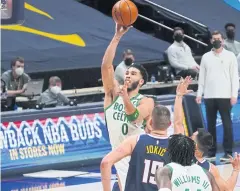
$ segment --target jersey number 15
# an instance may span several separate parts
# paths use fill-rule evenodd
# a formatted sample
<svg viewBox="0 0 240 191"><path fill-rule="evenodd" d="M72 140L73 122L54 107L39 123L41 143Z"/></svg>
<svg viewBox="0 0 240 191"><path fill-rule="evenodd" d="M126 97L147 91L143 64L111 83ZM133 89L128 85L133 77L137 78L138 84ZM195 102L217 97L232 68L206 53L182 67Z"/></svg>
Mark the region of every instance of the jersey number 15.
<svg viewBox="0 0 240 191"><path fill-rule="evenodd" d="M144 163L145 163L144 171L143 176L142 182L145 183L150 183L156 185L155 176L156 171L159 167L163 167L164 163L163 162L153 161L145 159ZM150 169L151 167L151 171Z"/></svg>

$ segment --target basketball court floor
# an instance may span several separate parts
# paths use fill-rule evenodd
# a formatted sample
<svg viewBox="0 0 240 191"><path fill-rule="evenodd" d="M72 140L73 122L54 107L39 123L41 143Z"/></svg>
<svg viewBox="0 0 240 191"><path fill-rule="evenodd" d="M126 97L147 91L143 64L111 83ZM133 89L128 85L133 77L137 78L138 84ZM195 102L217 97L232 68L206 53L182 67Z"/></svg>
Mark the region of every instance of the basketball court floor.
<svg viewBox="0 0 240 191"><path fill-rule="evenodd" d="M95 166L97 167L86 168L66 170L51 170L33 173L29 174L25 174L21 177L10 178L6 179L2 179L1 184L1 191L34 191L38 190L49 191L102 191L100 171L99 166ZM216 163L219 169L221 174L226 180L231 174L232 169L231 164L220 164L219 159L222 153L217 155L217 159ZM240 191L240 175L238 181L234 191ZM116 177L116 174L113 168L112 182L112 186L115 181Z"/></svg>

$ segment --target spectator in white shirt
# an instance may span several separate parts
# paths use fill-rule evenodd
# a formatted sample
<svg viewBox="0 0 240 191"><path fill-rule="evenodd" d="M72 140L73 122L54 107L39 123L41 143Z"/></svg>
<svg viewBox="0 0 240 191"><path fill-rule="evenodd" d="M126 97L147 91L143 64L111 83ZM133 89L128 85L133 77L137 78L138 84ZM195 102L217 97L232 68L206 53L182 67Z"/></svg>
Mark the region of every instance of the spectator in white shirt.
<svg viewBox="0 0 240 191"><path fill-rule="evenodd" d="M183 42L184 36L184 30L179 27L175 27L174 29L174 33L173 37L174 39L174 43L169 47L167 51L168 59L170 64L175 70L177 75L185 78L187 76L192 76L194 79L197 74L198 74L200 66L199 68L199 66L194 59L190 48L187 44Z"/></svg>
<svg viewBox="0 0 240 191"><path fill-rule="evenodd" d="M116 68L114 73L115 77L115 78L121 86L122 85L124 84L124 78L127 68L131 65L132 65L135 59L133 53L130 49L126 49L128 50L124 51L123 56L123 60Z"/></svg>
<svg viewBox="0 0 240 191"><path fill-rule="evenodd" d="M237 57L238 64L238 68L239 78L240 76L240 52Z"/></svg>
<svg viewBox="0 0 240 191"><path fill-rule="evenodd" d="M213 145L208 154L208 158L215 159L217 149L216 144L216 126L217 112L219 111L222 121L224 129L224 134L223 147L226 154L219 160L225 161L230 160L229 155L232 155L233 139L231 113L232 106L237 103L238 92L239 86L238 71L237 60L235 54L223 48L223 35L218 31L212 32L212 37L211 41L214 48L210 51L204 54L201 61L200 68L198 87L198 92L196 100L200 105L203 93L204 95L204 102L206 107L206 111L208 130L213 136Z"/></svg>
<svg viewBox="0 0 240 191"><path fill-rule="evenodd" d="M235 24L231 23L227 23L225 26L226 33L227 37L227 39L225 39L224 43L224 47L225 49L230 51L234 53L237 57L240 52L240 42L236 41L235 38L235 32L236 28Z"/></svg>

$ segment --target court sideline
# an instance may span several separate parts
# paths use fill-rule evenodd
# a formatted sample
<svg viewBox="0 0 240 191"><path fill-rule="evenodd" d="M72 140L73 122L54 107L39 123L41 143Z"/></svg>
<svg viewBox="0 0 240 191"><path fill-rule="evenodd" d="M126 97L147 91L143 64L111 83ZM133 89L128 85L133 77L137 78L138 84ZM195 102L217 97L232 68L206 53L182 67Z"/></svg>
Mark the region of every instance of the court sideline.
<svg viewBox="0 0 240 191"><path fill-rule="evenodd" d="M84 171L80 170L68 170L70 171L63 170L53 170L38 172L36 173L26 174L22 177L11 179L2 180L1 185L1 190L6 191L33 191L37 190L50 191L102 191L101 184L101 179L100 172L97 166L95 170L91 170L85 169ZM219 165L217 166L220 171L221 175L225 178L230 177L232 168L230 163L223 165ZM240 176L239 178L236 187L233 191L240 191ZM115 181L115 171L113 169L112 181L112 185ZM63 178L57 178L61 176Z"/></svg>

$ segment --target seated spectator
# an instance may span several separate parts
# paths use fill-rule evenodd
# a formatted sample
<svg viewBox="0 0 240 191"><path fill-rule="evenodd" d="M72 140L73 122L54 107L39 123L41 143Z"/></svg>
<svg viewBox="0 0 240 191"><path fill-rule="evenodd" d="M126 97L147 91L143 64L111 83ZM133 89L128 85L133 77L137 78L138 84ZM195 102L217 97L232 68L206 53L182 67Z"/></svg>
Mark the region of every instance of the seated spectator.
<svg viewBox="0 0 240 191"><path fill-rule="evenodd" d="M17 57L11 61L11 70L9 70L3 73L2 75L2 79L6 84L6 88L8 96L14 96L19 95L25 92L27 88L27 85L30 80L30 77L25 73L24 72L24 59L21 57Z"/></svg>
<svg viewBox="0 0 240 191"><path fill-rule="evenodd" d="M133 54L131 50L129 49L125 51L124 50L123 57L123 61L116 67L115 72L115 78L121 86L122 85L124 84L124 79L125 73L128 67L132 64L133 64L133 63L135 59Z"/></svg>
<svg viewBox="0 0 240 191"><path fill-rule="evenodd" d="M227 37L224 42L224 47L225 49L230 51L234 53L237 57L240 52L240 42L236 41L235 38L235 31L236 29L235 24L231 23L227 23L225 26L226 34Z"/></svg>
<svg viewBox="0 0 240 191"><path fill-rule="evenodd" d="M60 78L56 76L54 76L49 79L49 88L41 94L40 98L37 100L37 104L44 104L45 106L48 105L52 105L59 106L66 105L69 103L69 99L64 95L61 93L62 87L62 83Z"/></svg>
<svg viewBox="0 0 240 191"><path fill-rule="evenodd" d="M16 96L18 96L24 93L27 89L28 82L31 80L29 76L25 73L24 72L24 58L20 57L17 57L11 61L11 70L8 70L3 73L1 79L5 82L7 99L7 105L6 103L7 110L13 110L17 107L16 104Z"/></svg>
<svg viewBox="0 0 240 191"><path fill-rule="evenodd" d="M2 79L1 80L1 101L3 99L7 99L6 85L5 81Z"/></svg>
<svg viewBox="0 0 240 191"><path fill-rule="evenodd" d="M173 37L174 39L174 43L169 47L167 51L168 59L170 64L175 70L177 75L185 78L187 76L191 75L193 79L194 78L195 78L199 71L199 66L194 59L192 55L190 47L185 43L183 42L184 36L184 30L179 27L175 27L174 29L174 33Z"/></svg>

